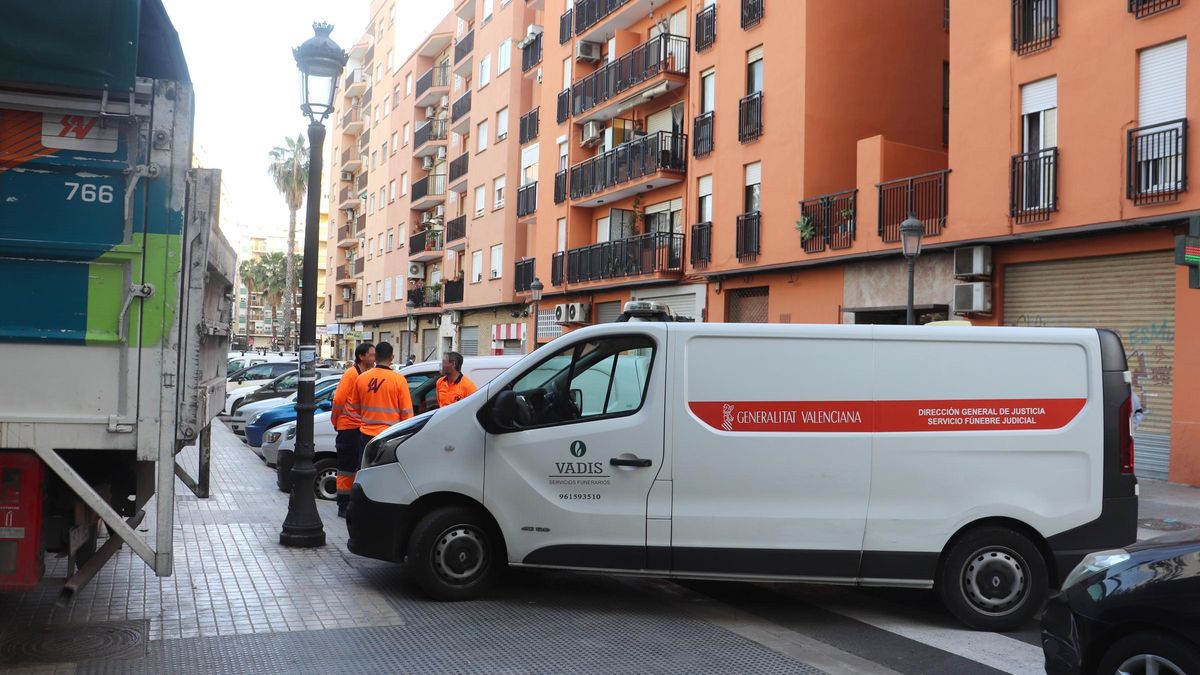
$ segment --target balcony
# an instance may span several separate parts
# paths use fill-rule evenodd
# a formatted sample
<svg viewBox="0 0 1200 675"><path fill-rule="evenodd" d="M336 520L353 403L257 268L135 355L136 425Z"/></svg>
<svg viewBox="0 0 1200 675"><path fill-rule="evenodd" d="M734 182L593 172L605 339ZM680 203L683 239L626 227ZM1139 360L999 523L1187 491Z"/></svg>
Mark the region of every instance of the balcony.
<svg viewBox="0 0 1200 675"><path fill-rule="evenodd" d="M560 204L566 201L567 197L568 175L567 170L561 170L555 174L554 181L554 204Z"/></svg>
<svg viewBox="0 0 1200 675"><path fill-rule="evenodd" d="M517 293L525 292L529 292L535 275L535 259L531 258L515 262L514 289Z"/></svg>
<svg viewBox="0 0 1200 675"><path fill-rule="evenodd" d="M705 51L714 45L716 37L716 5L714 4L701 10L696 16L695 36L695 48L698 53Z"/></svg>
<svg viewBox="0 0 1200 675"><path fill-rule="evenodd" d="M364 129L364 120L363 115L360 109L356 107L352 107L341 117L340 124L342 133L351 135L358 134Z"/></svg>
<svg viewBox="0 0 1200 675"><path fill-rule="evenodd" d="M681 273L682 267L684 238L681 233L661 232L651 232L627 238L594 244L569 250L567 254L566 270L568 282L573 284L662 273Z"/></svg>
<svg viewBox="0 0 1200 675"><path fill-rule="evenodd" d="M367 172L359 173L355 180L355 189L361 193L367 189L369 176Z"/></svg>
<svg viewBox="0 0 1200 675"><path fill-rule="evenodd" d="M457 66L461 62L472 54L474 43L474 30L472 29L455 42L454 51L454 61Z"/></svg>
<svg viewBox="0 0 1200 675"><path fill-rule="evenodd" d="M443 287L443 299L445 304L456 304L464 302L464 280L462 278L445 281Z"/></svg>
<svg viewBox="0 0 1200 675"><path fill-rule="evenodd" d="M335 307L334 314L335 321L341 321L346 319L349 312L346 305L339 304Z"/></svg>
<svg viewBox="0 0 1200 675"><path fill-rule="evenodd" d="M344 80L343 87L343 92L346 97L352 97L361 96L368 88L367 76L362 69L354 69L349 72Z"/></svg>
<svg viewBox="0 0 1200 675"><path fill-rule="evenodd" d="M1181 119L1129 130L1127 137L1127 198L1139 206L1159 204L1175 201L1187 188L1187 119Z"/></svg>
<svg viewBox="0 0 1200 675"><path fill-rule="evenodd" d="M556 122L561 125L569 120L571 112L571 106L570 89L563 89L557 96Z"/></svg>
<svg viewBox="0 0 1200 675"><path fill-rule="evenodd" d="M348 147L342 152L341 159L341 171L355 172L362 168L361 156L356 147Z"/></svg>
<svg viewBox="0 0 1200 675"><path fill-rule="evenodd" d="M468 91L452 103L451 116L452 131L463 135L469 131L470 123L469 111L471 111L472 91Z"/></svg>
<svg viewBox="0 0 1200 675"><path fill-rule="evenodd" d="M363 314L363 301L354 301L350 303L350 316L346 318L354 318L361 317Z"/></svg>
<svg viewBox="0 0 1200 675"><path fill-rule="evenodd" d="M758 25L762 21L764 14L764 0L741 0L741 28L748 29Z"/></svg>
<svg viewBox="0 0 1200 675"><path fill-rule="evenodd" d="M661 33L573 84L571 89L572 111L577 123L611 119L630 106L630 101L636 101L636 95L657 96L686 85L690 52L689 38Z"/></svg>
<svg viewBox="0 0 1200 675"><path fill-rule="evenodd" d="M691 226L690 262L693 267L702 268L706 267L711 260L711 246L712 222L701 222Z"/></svg>
<svg viewBox="0 0 1200 675"><path fill-rule="evenodd" d="M365 111L372 99L372 89L368 87L361 97L361 105Z"/></svg>
<svg viewBox="0 0 1200 675"><path fill-rule="evenodd" d="M446 119L436 119L428 121L414 132L414 156L421 157L437 154L438 150L443 148L448 138L449 124Z"/></svg>
<svg viewBox="0 0 1200 675"><path fill-rule="evenodd" d="M576 206L593 207L605 202L620 199L642 191L677 183L683 180L687 165L687 135L660 131L619 145L571 168L569 176L570 195Z"/></svg>
<svg viewBox="0 0 1200 675"><path fill-rule="evenodd" d="M806 253L818 253L827 250L841 250L850 248L855 242L857 189L815 197L801 202L800 238Z"/></svg>
<svg viewBox="0 0 1200 675"><path fill-rule="evenodd" d="M353 248L357 246L358 240L358 232L352 224L347 224L338 228L337 239L337 247L342 248Z"/></svg>
<svg viewBox="0 0 1200 675"><path fill-rule="evenodd" d="M757 92L739 100L739 123L738 130L740 143L746 143L754 141L761 136L763 129L763 92Z"/></svg>
<svg viewBox="0 0 1200 675"><path fill-rule="evenodd" d="M349 261L348 263L337 267L335 281L337 286L354 286L357 282L353 274L353 261Z"/></svg>
<svg viewBox="0 0 1200 675"><path fill-rule="evenodd" d="M714 137L714 111L709 111L700 115L695 118L693 126L693 149L694 157L699 158L709 155L713 151Z"/></svg>
<svg viewBox="0 0 1200 675"><path fill-rule="evenodd" d="M560 286L564 283L565 277L565 265L566 251L557 251L552 256L551 285L556 286Z"/></svg>
<svg viewBox="0 0 1200 675"><path fill-rule="evenodd" d="M347 210L357 209L361 204L359 192L347 186L341 190L339 194L339 204L338 209Z"/></svg>
<svg viewBox="0 0 1200 675"><path fill-rule="evenodd" d="M582 39L589 30L597 29L598 34L608 34L628 28L639 19L647 15L652 4L651 0L579 0L575 3L574 14L574 34ZM630 3L637 7L628 12L618 11Z"/></svg>
<svg viewBox="0 0 1200 675"><path fill-rule="evenodd" d="M466 245L467 223L467 218L465 214L449 221L446 226L445 234L447 248L460 251L465 249Z"/></svg>
<svg viewBox="0 0 1200 675"><path fill-rule="evenodd" d="M447 182L445 174L431 174L413 183L411 198L411 208L415 210L427 210L445 201Z"/></svg>
<svg viewBox="0 0 1200 675"><path fill-rule="evenodd" d="M1011 16L1012 48L1018 55L1025 55L1048 49L1059 34L1059 27L1057 7L1057 0L1012 0Z"/></svg>
<svg viewBox="0 0 1200 675"><path fill-rule="evenodd" d="M373 63L373 58L375 49L375 45L373 43L367 50L365 54L363 59L364 67L368 66ZM369 67L365 69L369 71Z"/></svg>
<svg viewBox="0 0 1200 675"><path fill-rule="evenodd" d="M467 192L467 182L466 180L469 168L469 152L465 152L450 162L448 174L449 178L449 189L456 192L463 193Z"/></svg>
<svg viewBox="0 0 1200 675"><path fill-rule="evenodd" d="M1010 215L1016 224L1029 224L1049 221L1051 213L1057 210L1057 170L1058 148L1054 147L1038 151L1015 155L1011 160L1010 173Z"/></svg>
<svg viewBox="0 0 1200 675"><path fill-rule="evenodd" d="M441 260L443 253L442 231L427 229L412 235L409 240L409 259L415 262L420 262Z"/></svg>
<svg viewBox="0 0 1200 675"><path fill-rule="evenodd" d="M537 33L522 49L522 73L528 73L542 63L543 55L543 37L542 33Z"/></svg>
<svg viewBox="0 0 1200 675"><path fill-rule="evenodd" d="M1179 6L1182 0L1129 0L1129 6L1128 11L1139 19Z"/></svg>
<svg viewBox="0 0 1200 675"><path fill-rule="evenodd" d="M410 303L418 309L435 308L440 308L442 305L442 289L441 284L431 285L416 284L408 286L408 303Z"/></svg>
<svg viewBox="0 0 1200 675"><path fill-rule="evenodd" d="M370 144L370 128L366 127L357 139L357 146L360 153L365 154L368 152Z"/></svg>
<svg viewBox="0 0 1200 675"><path fill-rule="evenodd" d="M539 132L539 122L540 108L535 108L520 117L519 124L519 142L522 146L529 142L537 139Z"/></svg>
<svg viewBox="0 0 1200 675"><path fill-rule="evenodd" d="M757 259L761 248L761 212L755 211L739 214L736 221L736 253L740 262L751 262Z"/></svg>
<svg viewBox="0 0 1200 675"><path fill-rule="evenodd" d="M559 33L559 37L560 45L568 42L574 34L574 12L573 8L569 8L560 16Z"/></svg>
<svg viewBox="0 0 1200 675"><path fill-rule="evenodd" d="M358 277L362 276L365 271L365 258L361 257L357 257L350 263L351 267L351 272L353 276Z"/></svg>
<svg viewBox="0 0 1200 675"><path fill-rule="evenodd" d="M925 224L924 237L939 236L945 225L947 205L947 176L950 170L942 170L907 178L879 183L879 235L884 243L895 243L900 241L900 224L912 213Z"/></svg>
<svg viewBox="0 0 1200 675"><path fill-rule="evenodd" d="M417 81L415 91L415 106L425 106L436 105L442 96L447 95L451 82L451 70L449 62L435 66L421 75Z"/></svg>
<svg viewBox="0 0 1200 675"><path fill-rule="evenodd" d="M535 181L517 188L517 215L519 218L534 214L537 208L537 182Z"/></svg>

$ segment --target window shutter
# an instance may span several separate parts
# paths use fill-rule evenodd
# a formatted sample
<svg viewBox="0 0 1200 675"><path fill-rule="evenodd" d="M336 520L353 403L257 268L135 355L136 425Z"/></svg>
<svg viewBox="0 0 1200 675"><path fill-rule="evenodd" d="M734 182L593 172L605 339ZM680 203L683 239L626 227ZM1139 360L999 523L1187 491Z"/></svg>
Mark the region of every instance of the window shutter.
<svg viewBox="0 0 1200 675"><path fill-rule="evenodd" d="M1147 126L1186 118L1186 74L1187 40L1180 40L1175 42L1142 51L1139 55L1139 101L1138 126Z"/></svg>
<svg viewBox="0 0 1200 675"><path fill-rule="evenodd" d="M748 54L747 63L752 63L755 61L763 59L764 55L764 49L761 45L748 51L747 54Z"/></svg>
<svg viewBox="0 0 1200 675"><path fill-rule="evenodd" d="M1057 77L1052 77L1021 86L1021 113L1025 115L1057 108Z"/></svg>
<svg viewBox="0 0 1200 675"><path fill-rule="evenodd" d="M699 177L698 186L699 196L711 196L713 189L713 179L711 175Z"/></svg>
<svg viewBox="0 0 1200 675"><path fill-rule="evenodd" d="M761 183L761 162L751 163L745 166L745 185L748 186L756 185Z"/></svg>

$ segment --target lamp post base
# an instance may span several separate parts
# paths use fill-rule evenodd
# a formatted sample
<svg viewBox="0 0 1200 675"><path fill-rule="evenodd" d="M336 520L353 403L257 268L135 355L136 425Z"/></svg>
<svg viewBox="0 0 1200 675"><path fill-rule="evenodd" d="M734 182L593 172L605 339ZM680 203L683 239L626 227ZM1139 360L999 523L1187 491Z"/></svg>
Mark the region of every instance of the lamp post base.
<svg viewBox="0 0 1200 675"><path fill-rule="evenodd" d="M293 483L289 498L289 509L280 534L280 544L287 547L304 548L320 547L326 545L326 537L320 517L316 509L314 492L316 472L310 467L292 470Z"/></svg>

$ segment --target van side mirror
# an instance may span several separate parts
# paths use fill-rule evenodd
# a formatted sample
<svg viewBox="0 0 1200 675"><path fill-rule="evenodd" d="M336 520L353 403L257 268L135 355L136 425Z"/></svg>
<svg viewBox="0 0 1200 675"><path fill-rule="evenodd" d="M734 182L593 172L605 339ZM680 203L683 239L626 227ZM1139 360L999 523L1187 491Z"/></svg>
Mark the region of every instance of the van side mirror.
<svg viewBox="0 0 1200 675"><path fill-rule="evenodd" d="M583 411L583 393L581 389L571 389L569 392L570 399L578 411Z"/></svg>
<svg viewBox="0 0 1200 675"><path fill-rule="evenodd" d="M492 402L490 409L490 420L496 429L504 431L509 431L517 429L516 418L517 407L516 394L510 389L506 389L498 394Z"/></svg>

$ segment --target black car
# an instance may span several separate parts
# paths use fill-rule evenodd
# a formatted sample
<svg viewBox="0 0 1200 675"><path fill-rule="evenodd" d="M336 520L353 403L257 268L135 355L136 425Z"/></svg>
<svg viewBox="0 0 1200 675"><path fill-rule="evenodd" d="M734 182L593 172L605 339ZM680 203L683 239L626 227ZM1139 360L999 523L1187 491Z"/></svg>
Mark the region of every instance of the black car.
<svg viewBox="0 0 1200 675"><path fill-rule="evenodd" d="M1042 620L1042 639L1046 669L1049 674L1123 674L1200 675L1200 529L1166 535L1115 550L1098 552L1087 556L1066 579L1061 593L1049 601Z"/></svg>

